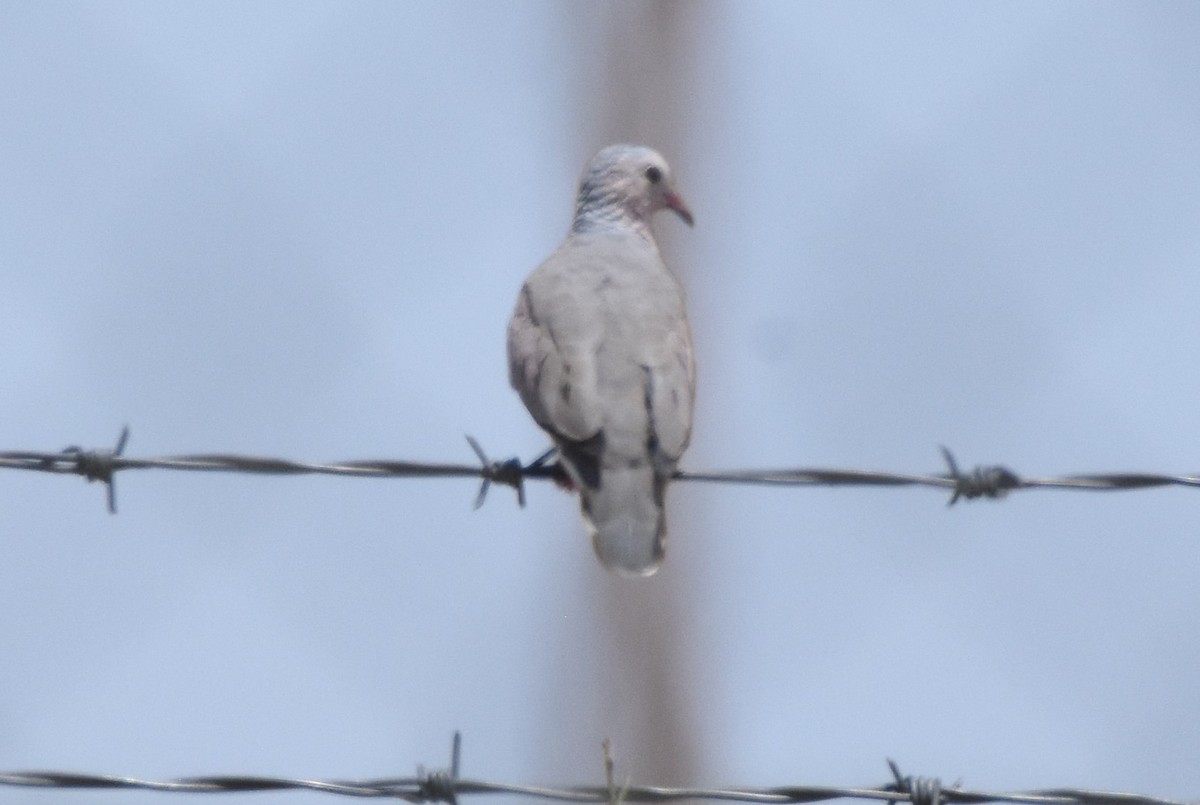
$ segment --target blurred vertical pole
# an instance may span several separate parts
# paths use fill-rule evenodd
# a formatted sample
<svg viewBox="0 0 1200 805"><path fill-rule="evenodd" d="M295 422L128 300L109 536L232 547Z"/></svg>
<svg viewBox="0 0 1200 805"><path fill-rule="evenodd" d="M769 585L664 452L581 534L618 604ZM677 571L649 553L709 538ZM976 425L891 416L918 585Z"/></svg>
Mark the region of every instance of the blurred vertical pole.
<svg viewBox="0 0 1200 805"><path fill-rule="evenodd" d="M701 776L699 753L703 745L697 730L694 656L690 651L698 600L703 588L677 557L699 525L699 518L681 509L677 494L668 494L668 546L666 563L655 578L632 580L616 578L592 565L579 580L588 629L595 638L596 667L591 670L592 698L598 706L598 722L609 731L618 785L630 774L636 782L676 785L695 783ZM685 150L692 69L704 5L696 2L623 0L615 3L568 5L574 50L592 70L582 75L575 107L581 163L598 148L616 142L640 142L660 150L673 166L686 199L688 178L680 163ZM688 286L687 269L677 246L682 230L665 217L655 226L665 260ZM696 212L703 226L703 210Z"/></svg>

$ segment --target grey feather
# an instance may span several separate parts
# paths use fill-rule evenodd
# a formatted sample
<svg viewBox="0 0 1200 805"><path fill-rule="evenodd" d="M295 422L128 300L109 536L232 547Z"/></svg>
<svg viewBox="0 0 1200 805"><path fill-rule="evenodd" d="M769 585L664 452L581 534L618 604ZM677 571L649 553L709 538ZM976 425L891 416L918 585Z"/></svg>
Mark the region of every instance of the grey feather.
<svg viewBox="0 0 1200 805"><path fill-rule="evenodd" d="M666 163L654 150L636 146L613 146L598 153L585 172L570 233L560 247L530 275L520 293L508 331L509 379L536 422L553 437L567 471L580 491L582 513L591 531L596 552L604 566L631 575L649 575L657 569L665 553L664 491L690 438L695 385L694 359L683 291L676 277L664 265L648 224L651 214L668 207L690 223L691 215L674 191Z"/></svg>

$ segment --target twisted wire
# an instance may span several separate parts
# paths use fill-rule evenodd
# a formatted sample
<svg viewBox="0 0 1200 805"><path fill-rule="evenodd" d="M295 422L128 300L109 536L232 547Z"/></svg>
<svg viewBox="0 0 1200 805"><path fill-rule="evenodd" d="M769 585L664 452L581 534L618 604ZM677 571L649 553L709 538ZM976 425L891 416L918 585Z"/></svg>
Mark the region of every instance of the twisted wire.
<svg viewBox="0 0 1200 805"><path fill-rule="evenodd" d="M563 802L611 802L614 796L608 785L541 786L462 778L449 771L415 776L354 781L300 779L248 776L205 776L156 781L131 777L39 771L0 773L0 785L57 789L136 790L189 794L282 791L309 791L349 797L383 797L411 802L457 802L458 796L506 794ZM880 802L907 802L913 805L1003 803L1022 805L1195 805L1184 801L1131 793L1065 788L1010 792L975 791L957 786L946 787L935 778L907 778L904 784L891 783L875 787L848 787L801 785L720 788L631 785L621 787L619 799L626 802L670 802L686 800L723 801L758 803L814 803L844 798Z"/></svg>
<svg viewBox="0 0 1200 805"><path fill-rule="evenodd" d="M280 458L219 453L178 455L154 458L131 458L123 454L130 433L126 426L113 449L85 450L74 445L58 452L0 451L0 468L78 475L106 485L109 512L116 513L115 474L125 470L146 469L286 475L333 475L347 477L399 478L464 477L482 481L474 506L481 507L492 484L514 488L520 505L525 505L524 483L528 480L565 480L565 474L557 463L551 463L553 449L525 464L516 458L493 462L472 436L466 439L480 462L476 465L395 460L355 460L327 463L304 462ZM675 481L780 486L924 486L951 492L948 504L981 498L996 500L1015 490L1056 489L1103 491L1136 490L1170 486L1200 487L1200 475L1119 472L1076 474L1054 477L1025 477L1001 465L980 465L964 473L951 452L944 447L940 448L948 470L940 474L917 474L867 470L812 468L710 471L677 470L673 477Z"/></svg>

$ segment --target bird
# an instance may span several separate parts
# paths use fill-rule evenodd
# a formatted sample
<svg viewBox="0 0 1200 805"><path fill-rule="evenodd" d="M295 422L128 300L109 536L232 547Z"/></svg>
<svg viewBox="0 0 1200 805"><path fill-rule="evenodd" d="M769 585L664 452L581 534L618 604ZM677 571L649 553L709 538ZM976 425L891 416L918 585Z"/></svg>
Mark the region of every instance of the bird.
<svg viewBox="0 0 1200 805"><path fill-rule="evenodd" d="M570 229L561 245L526 277L506 332L510 382L534 420L553 439L568 486L579 490L581 513L601 565L623 576L648 576L657 572L665 556L667 534L664 503L666 489L690 440L696 387L695 360L683 286L663 261L651 228L651 218L661 210L671 210L691 228L694 216L676 190L668 163L658 152L646 146L619 144L604 148L589 161L581 179Z"/></svg>

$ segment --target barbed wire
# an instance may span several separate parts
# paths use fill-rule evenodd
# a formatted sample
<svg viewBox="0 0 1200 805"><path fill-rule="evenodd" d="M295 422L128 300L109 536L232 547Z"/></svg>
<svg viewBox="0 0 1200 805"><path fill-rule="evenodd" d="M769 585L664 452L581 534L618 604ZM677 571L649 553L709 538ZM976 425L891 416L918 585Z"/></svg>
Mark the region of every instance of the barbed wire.
<svg viewBox="0 0 1200 805"><path fill-rule="evenodd" d="M799 785L735 788L674 787L614 784L613 766L606 741L604 747L606 784L551 787L488 781L460 777L461 734L454 733L449 770L425 773L421 768L415 776L354 781L301 779L259 776L207 776L154 781L130 777L42 771L0 773L0 785L60 789L115 789L181 793L243 793L275 791L308 791L352 797L384 797L416 803L445 802L457 805L459 795L505 794L568 802L599 802L614 805L624 802L667 802L683 800L704 800L761 803L811 803L842 799L856 799L889 803L907 802L916 805L946 805L990 803L1015 803L1019 805L1197 805L1183 801L1131 793L1065 788L1012 792L969 791L956 782L948 787L937 778L904 776L895 761L887 760L894 780L876 787L850 787Z"/></svg>
<svg viewBox="0 0 1200 805"><path fill-rule="evenodd" d="M116 514L115 473L133 469L155 469L283 475L333 475L349 477L399 478L468 477L482 480L474 508L481 507L492 484L515 488L519 505L525 506L524 482L529 479L566 481L565 473L557 462L550 462L556 451L550 450L526 464L515 458L493 462L473 437L466 438L480 463L473 465L390 460L356 460L328 463L312 463L279 458L229 454L191 454L152 458L131 458L123 455L130 429L123 428L114 448L86 450L74 445L58 452L0 451L0 468L78 475L106 485L108 510ZM673 480L775 486L921 486L950 491L948 504L980 498L999 499L1017 489L1063 489L1101 491L1134 490L1168 486L1200 487L1200 476L1150 473L1094 473L1047 477L1024 477L1002 465L978 465L968 472L961 471L953 454L945 446L940 449L948 471L941 474L915 474L865 470L806 468L718 471L676 470Z"/></svg>

